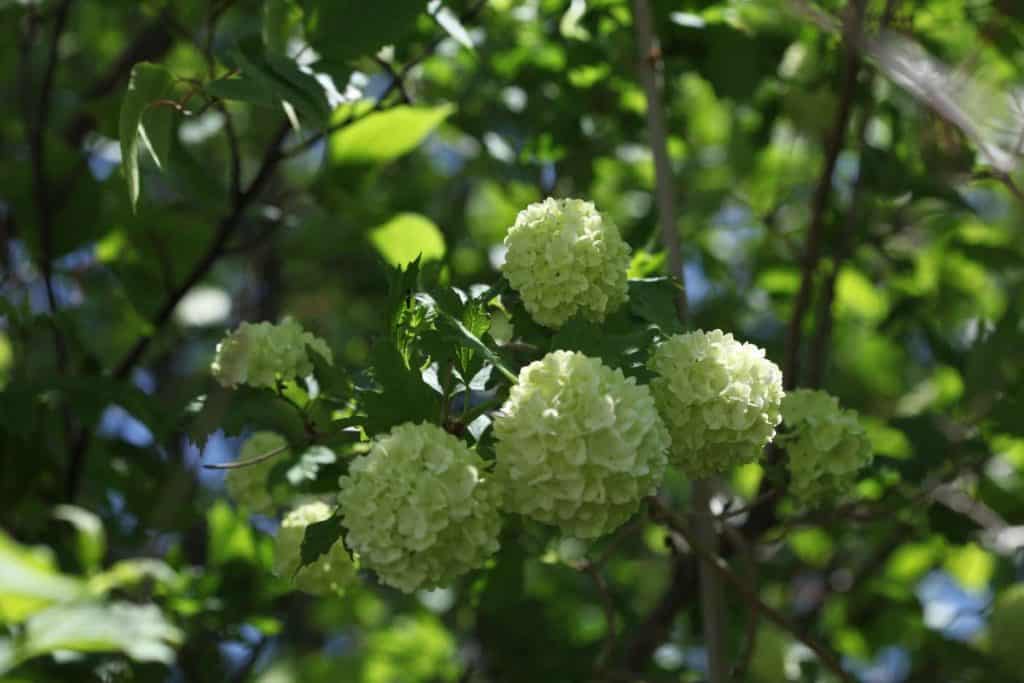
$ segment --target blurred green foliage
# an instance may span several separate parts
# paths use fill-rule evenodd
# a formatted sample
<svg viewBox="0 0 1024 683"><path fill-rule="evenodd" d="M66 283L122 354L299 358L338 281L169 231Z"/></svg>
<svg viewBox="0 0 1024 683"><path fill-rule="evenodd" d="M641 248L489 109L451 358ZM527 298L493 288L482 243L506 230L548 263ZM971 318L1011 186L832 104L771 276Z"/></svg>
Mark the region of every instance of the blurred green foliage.
<svg viewBox="0 0 1024 683"><path fill-rule="evenodd" d="M274 519L249 516L225 500L221 474L200 465L233 458L241 434L272 428L291 440L297 459L277 471L303 494L329 493L346 459L363 446L344 433L327 445L341 457L318 460L303 449L307 429L343 416L374 434L406 419L438 419L442 397L422 382L416 353L448 354L466 386L483 365L524 363L523 350L495 346L479 301L454 295L420 308L401 304L418 283L388 277L421 253L420 281L477 294L496 283L502 237L522 207L547 195L588 198L616 221L634 251L631 307L605 331L570 323L555 344L624 359L655 332L675 329L654 204L654 173L627 0L479 0L359 2L326 0L1 0L0 231L5 247L0 284L0 681L371 682L474 681L700 680L701 619L693 572L665 546L665 529L642 516L622 534L588 547L529 526L511 529L492 565L445 590L406 597L367 582L337 600L304 597L271 574ZM863 416L877 456L851 502L802 515L785 496L727 518L755 547L756 573L742 553L729 553L734 572L757 581L761 598L843 657L864 680L1000 683L1016 679L992 663L984 630L991 596L1024 577L1024 328L1019 301L1024 283L1024 204L971 134L864 58L847 92L849 61L841 35L769 0L653 1L662 57L666 115L693 328L722 328L763 347L782 364L829 140L848 96L850 111L821 214L821 250L810 271L811 305L798 326L804 372ZM1024 83L1024 9L1004 0L870 0L864 30L879 36L883 24L996 93L1012 93ZM216 389L207 370L223 331L243 320L276 320L292 314L335 349L335 368L316 368L325 395L293 410L301 386L276 397ZM728 646L746 681L832 681L787 631L749 622L750 605L728 596ZM748 465L720 483L739 509L778 484L773 469ZM603 593L578 565L606 553ZM690 496L688 482L670 478L664 492L681 510ZM950 81L945 96L974 112L999 103L965 99ZM1019 136L1013 131L976 119L983 140ZM538 332L509 304L518 338ZM845 1L816 3L831 16L849 16ZM868 678L872 664L891 678Z"/></svg>

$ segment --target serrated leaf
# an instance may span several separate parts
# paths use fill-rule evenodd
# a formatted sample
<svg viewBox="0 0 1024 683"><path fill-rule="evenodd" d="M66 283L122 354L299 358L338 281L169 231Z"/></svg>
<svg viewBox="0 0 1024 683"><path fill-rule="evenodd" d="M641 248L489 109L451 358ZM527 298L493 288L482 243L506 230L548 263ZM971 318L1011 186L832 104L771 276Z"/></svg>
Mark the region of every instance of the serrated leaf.
<svg viewBox="0 0 1024 683"><path fill-rule="evenodd" d="M425 0L389 0L385 3L368 3L363 0L305 0L304 5L306 20L307 37L314 48L326 61L344 63L361 56L370 56L382 46L400 40L411 30L418 15L424 11L426 6Z"/></svg>
<svg viewBox="0 0 1024 683"><path fill-rule="evenodd" d="M331 159L336 164L364 164L388 162L412 151L436 128L454 112L454 106L448 104L434 107L424 107L400 106L371 114L347 126L333 136L330 143Z"/></svg>
<svg viewBox="0 0 1024 683"><path fill-rule="evenodd" d="M219 387L212 387L208 393L197 398L187 409L188 425L186 433L190 441L202 450L211 434L221 429L226 436L239 436L248 428L268 429L281 433L292 443L301 443L305 437L303 421L294 408L271 391L242 386L230 391Z"/></svg>
<svg viewBox="0 0 1024 683"><path fill-rule="evenodd" d="M672 278L664 277L629 279L629 309L636 316L642 320L656 325L666 334L681 332L682 326L679 321L676 305L676 300L681 290L679 282Z"/></svg>
<svg viewBox="0 0 1024 683"><path fill-rule="evenodd" d="M380 388L361 392L360 399L367 416L365 428L370 436L385 432L397 425L406 422L434 421L440 413L440 396L425 383L419 368L409 368L391 340L381 340L370 353L374 377Z"/></svg>
<svg viewBox="0 0 1024 683"><path fill-rule="evenodd" d="M169 71L162 66L141 61L133 67L125 96L122 101L118 126L123 170L128 187L130 202L133 209L137 206L141 185L138 161L140 143L146 132L144 116L153 102L167 97L171 92L173 85L173 78ZM156 137L161 140L168 136L169 125L165 121L157 124ZM161 150L151 142L149 146L153 154L158 154ZM157 163L161 164L162 160L157 156Z"/></svg>
<svg viewBox="0 0 1024 683"><path fill-rule="evenodd" d="M607 366L620 369L628 376L645 377L646 370L644 366L649 351L653 346L655 339L655 332L648 328L634 328L628 331L616 330L584 320L573 318L560 328L550 341L550 350L563 350L579 352L590 357L599 359Z"/></svg>
<svg viewBox="0 0 1024 683"><path fill-rule="evenodd" d="M315 562L322 556L329 552L330 548L342 537L343 529L337 517L333 516L325 520L308 525L305 529L300 552L300 562L296 571Z"/></svg>

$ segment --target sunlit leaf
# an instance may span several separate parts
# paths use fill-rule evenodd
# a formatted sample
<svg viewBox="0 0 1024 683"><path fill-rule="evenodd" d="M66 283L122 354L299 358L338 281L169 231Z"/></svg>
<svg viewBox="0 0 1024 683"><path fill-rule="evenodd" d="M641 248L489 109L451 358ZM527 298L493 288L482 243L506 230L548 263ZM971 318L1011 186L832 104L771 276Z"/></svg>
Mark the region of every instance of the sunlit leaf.
<svg viewBox="0 0 1024 683"><path fill-rule="evenodd" d="M383 163L404 155L416 148L438 126L454 112L454 107L449 104L435 107L398 106L388 110L371 114L344 128L333 136L330 143L331 159L338 164L364 163Z"/></svg>

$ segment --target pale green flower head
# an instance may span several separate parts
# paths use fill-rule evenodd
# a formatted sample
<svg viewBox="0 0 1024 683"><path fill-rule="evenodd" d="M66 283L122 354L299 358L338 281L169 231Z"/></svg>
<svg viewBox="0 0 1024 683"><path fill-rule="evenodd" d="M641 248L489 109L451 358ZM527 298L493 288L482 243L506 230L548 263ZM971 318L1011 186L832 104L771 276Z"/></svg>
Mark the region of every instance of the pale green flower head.
<svg viewBox="0 0 1024 683"><path fill-rule="evenodd" d="M290 581L296 589L312 594L321 595L340 594L357 579L357 566L339 538L328 551L314 562L301 568L301 548L307 526L329 519L333 515L332 507L321 501L314 501L295 508L284 517L277 535L275 547L274 573Z"/></svg>
<svg viewBox="0 0 1024 683"><path fill-rule="evenodd" d="M578 352L556 351L524 368L494 424L496 437L497 477L504 489L505 509L556 527L577 538L594 538L617 529L635 513L644 497L657 491L667 463L668 433L659 417L650 390L624 374Z"/></svg>
<svg viewBox="0 0 1024 683"><path fill-rule="evenodd" d="M1024 609L1024 583L1017 583L1000 592L994 603L988 626L988 636L992 654L1008 671L1019 671L1024 665Z"/></svg>
<svg viewBox="0 0 1024 683"><path fill-rule="evenodd" d="M872 457L871 443L855 411L842 409L837 399L823 391L800 389L787 394L782 403L783 420L788 432L786 443L791 480L789 490L801 504L812 507L833 501L849 492L855 486L858 471L870 464Z"/></svg>
<svg viewBox="0 0 1024 683"><path fill-rule="evenodd" d="M406 592L446 586L463 573L480 567L497 551L500 528L500 491L484 472L485 462L462 441L435 425L404 423L375 441L368 453L353 460L346 475L340 478L340 508L348 545L359 555L362 565L375 571L382 582Z"/></svg>
<svg viewBox="0 0 1024 683"><path fill-rule="evenodd" d="M286 449L276 456L251 465L227 470L225 484L229 496L240 506L257 513L269 513L274 511L275 502L269 487L269 477L272 470L281 459L290 457ZM262 430L251 435L242 446L238 459L244 461L287 447L287 441L279 434Z"/></svg>
<svg viewBox="0 0 1024 683"><path fill-rule="evenodd" d="M552 328L558 328L577 313L594 322L601 322L627 300L627 273L631 252L611 219L598 212L592 203L577 199L549 199L532 204L518 214L504 241L507 251L502 271L513 288L519 292L525 307L537 323Z"/></svg>
<svg viewBox="0 0 1024 683"><path fill-rule="evenodd" d="M708 332L698 331L673 336L659 345L649 361L649 367L657 374L650 384L659 411L667 426L672 440L670 461L688 476L698 478L723 473L738 465L755 461L775 435L775 429L781 420L780 405L783 396L782 373L776 365L766 358L764 350L750 343L742 343L720 329Z"/></svg>
<svg viewBox="0 0 1024 683"><path fill-rule="evenodd" d="M277 325L266 322L256 323L243 323L219 343L211 367L212 374L225 388L244 384L254 387L275 388L278 380L287 380L297 377L306 377L314 371L307 347L311 348L329 362L333 362L332 352L324 340L304 330L298 322L287 318Z"/></svg>

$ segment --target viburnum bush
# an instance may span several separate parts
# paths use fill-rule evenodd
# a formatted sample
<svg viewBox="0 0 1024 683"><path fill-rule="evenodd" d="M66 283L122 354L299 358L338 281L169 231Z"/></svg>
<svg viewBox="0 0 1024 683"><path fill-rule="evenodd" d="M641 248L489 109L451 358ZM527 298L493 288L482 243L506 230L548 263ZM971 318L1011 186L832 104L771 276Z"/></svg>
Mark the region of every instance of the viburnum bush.
<svg viewBox="0 0 1024 683"><path fill-rule="evenodd" d="M847 491L872 454L856 416L825 393L798 391L784 399L782 373L761 348L720 330L682 332L670 303L677 291L671 278L628 279L629 250L612 222L587 201L550 198L525 208L508 231L504 281L465 292L445 286L416 261L389 276L388 333L374 345L371 367L351 377L332 367L330 348L295 322L243 324L219 344L211 371L224 387L246 386L271 394L298 423L284 435L262 431L249 438L227 484L233 499L253 511L272 512L282 486L291 486L300 499L315 481L319 501L301 504L285 516L278 534L275 570L302 591L335 594L356 579L356 565L384 584L406 592L443 587L490 564L504 536L537 524L551 534L590 542L613 533L637 514L674 468L677 481L725 474L736 466L759 461L786 412L786 459L793 497L798 504L816 504Z"/></svg>

